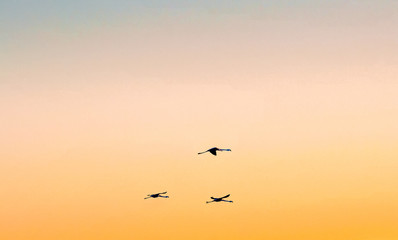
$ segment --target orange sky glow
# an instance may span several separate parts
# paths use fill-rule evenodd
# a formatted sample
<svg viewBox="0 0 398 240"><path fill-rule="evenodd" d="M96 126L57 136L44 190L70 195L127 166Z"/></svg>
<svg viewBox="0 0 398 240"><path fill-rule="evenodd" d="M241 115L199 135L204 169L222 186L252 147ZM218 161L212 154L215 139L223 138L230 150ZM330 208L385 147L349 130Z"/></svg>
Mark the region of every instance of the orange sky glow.
<svg viewBox="0 0 398 240"><path fill-rule="evenodd" d="M0 3L0 14L5 18L0 28L5 34L0 40L0 139L0 240L135 239L169 239L388 240L398 239L398 31L398 3L391 1L331 1L324 3L301 0L294 4L284 1L269 1L269 5L253 1L230 4L220 1L195 4L176 1L166 4L155 1L129 3L118 1L110 5L89 1L83 6L78 1L51 3L39 0L37 4ZM196 154L212 147L231 148L232 152L222 152L216 157L209 154ZM228 194L234 203L204 203L212 196L223 196ZM168 191L169 199L143 199L147 194Z"/></svg>

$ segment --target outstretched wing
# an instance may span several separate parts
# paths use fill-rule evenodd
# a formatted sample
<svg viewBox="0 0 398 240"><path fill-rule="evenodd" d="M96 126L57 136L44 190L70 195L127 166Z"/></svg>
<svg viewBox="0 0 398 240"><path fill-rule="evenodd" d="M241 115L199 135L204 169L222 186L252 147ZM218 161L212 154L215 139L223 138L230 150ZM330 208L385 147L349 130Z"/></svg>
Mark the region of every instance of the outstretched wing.
<svg viewBox="0 0 398 240"><path fill-rule="evenodd" d="M226 198L230 196L230 194L227 195L221 198Z"/></svg>
<svg viewBox="0 0 398 240"><path fill-rule="evenodd" d="M214 200L218 198L211 197L210 198Z"/></svg>
<svg viewBox="0 0 398 240"><path fill-rule="evenodd" d="M216 153L217 149L215 148L213 148L208 151L215 156L217 155L217 151Z"/></svg>
<svg viewBox="0 0 398 240"><path fill-rule="evenodd" d="M166 191L167 192L157 193L160 194L166 194L168 192Z"/></svg>

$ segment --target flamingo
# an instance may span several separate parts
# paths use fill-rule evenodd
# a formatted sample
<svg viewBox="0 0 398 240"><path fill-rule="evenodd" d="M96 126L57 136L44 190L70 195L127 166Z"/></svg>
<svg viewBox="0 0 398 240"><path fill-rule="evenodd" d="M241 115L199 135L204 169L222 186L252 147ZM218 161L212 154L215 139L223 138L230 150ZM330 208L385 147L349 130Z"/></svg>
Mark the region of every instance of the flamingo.
<svg viewBox="0 0 398 240"><path fill-rule="evenodd" d="M169 196L163 196L160 194L165 194L168 192L166 191L167 192L153 194L149 194L146 196L149 196L143 199L153 198L157 198L160 197L165 198L169 198Z"/></svg>
<svg viewBox="0 0 398 240"><path fill-rule="evenodd" d="M217 198L211 197L212 201L206 201L206 203L216 202L220 202L221 201L233 203L233 201L224 200L224 198L226 198L230 196L230 194L227 195L223 197L219 198Z"/></svg>
<svg viewBox="0 0 398 240"><path fill-rule="evenodd" d="M202 154L208 152L209 152L215 156L217 155L217 151L231 151L231 149L220 149L216 147L212 147L214 148L208 149L208 150L203 152L199 152L198 154Z"/></svg>

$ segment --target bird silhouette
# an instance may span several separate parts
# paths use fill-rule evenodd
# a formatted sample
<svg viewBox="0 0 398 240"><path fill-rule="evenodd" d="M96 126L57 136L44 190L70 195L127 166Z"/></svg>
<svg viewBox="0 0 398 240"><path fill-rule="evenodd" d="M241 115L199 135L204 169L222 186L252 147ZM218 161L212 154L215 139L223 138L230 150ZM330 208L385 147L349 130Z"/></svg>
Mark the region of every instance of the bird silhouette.
<svg viewBox="0 0 398 240"><path fill-rule="evenodd" d="M143 199L153 198L157 198L160 197L165 198L169 198L169 196L163 196L160 194L166 194L167 192L168 191L160 193L153 194L149 194L146 196L149 196Z"/></svg>
<svg viewBox="0 0 398 240"><path fill-rule="evenodd" d="M208 150L203 152L199 152L198 154L202 154L208 152L209 152L215 156L217 155L217 151L231 151L231 149L220 149L216 147L212 147L214 148L208 149Z"/></svg>
<svg viewBox="0 0 398 240"><path fill-rule="evenodd" d="M211 196L212 201L206 201L206 203L216 202L220 202L221 201L233 203L233 201L224 200L224 198L227 198L231 195L229 194L223 197L218 198L212 197Z"/></svg>

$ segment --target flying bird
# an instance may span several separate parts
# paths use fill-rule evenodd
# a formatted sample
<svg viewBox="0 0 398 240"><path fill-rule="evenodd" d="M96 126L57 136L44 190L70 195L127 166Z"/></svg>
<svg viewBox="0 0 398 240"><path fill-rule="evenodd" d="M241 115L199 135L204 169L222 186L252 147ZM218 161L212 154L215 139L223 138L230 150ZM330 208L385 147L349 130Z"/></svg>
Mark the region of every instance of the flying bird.
<svg viewBox="0 0 398 240"><path fill-rule="evenodd" d="M169 198L169 196L163 196L160 194L166 194L167 192L168 191L160 193L153 194L149 194L146 196L149 196L143 199L153 198L157 198L160 197L165 198Z"/></svg>
<svg viewBox="0 0 398 240"><path fill-rule="evenodd" d="M225 196L220 198L211 197L212 201L206 201L206 203L216 202L220 202L221 201L233 203L233 201L224 200L224 198L227 198L231 195L229 194Z"/></svg>
<svg viewBox="0 0 398 240"><path fill-rule="evenodd" d="M202 154L208 152L209 152L215 156L217 155L217 151L231 151L231 149L220 149L216 147L212 147L214 148L208 149L208 150L203 152L199 152L198 154Z"/></svg>

